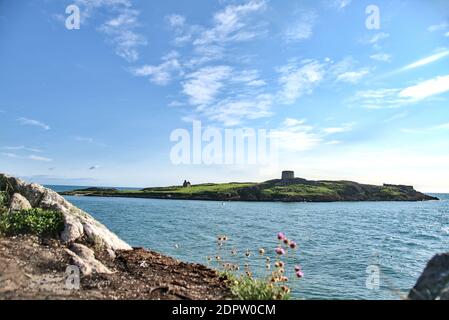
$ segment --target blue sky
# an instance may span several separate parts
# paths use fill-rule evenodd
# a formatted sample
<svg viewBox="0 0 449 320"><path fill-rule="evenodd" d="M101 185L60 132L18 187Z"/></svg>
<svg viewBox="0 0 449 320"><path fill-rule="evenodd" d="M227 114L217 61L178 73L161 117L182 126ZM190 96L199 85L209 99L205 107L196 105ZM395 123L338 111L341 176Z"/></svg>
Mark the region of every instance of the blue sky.
<svg viewBox="0 0 449 320"><path fill-rule="evenodd" d="M127 0L15 1L1 0L0 8L0 171L42 183L121 186L148 186L178 184L187 178L193 182L260 181L278 177L281 169L294 169L297 176L313 179L345 179L368 183L392 183L411 184L426 192L449 192L449 3L445 1L361 1L341 0L285 1L254 0L138 1ZM193 120L201 120L203 127L226 128L248 128L276 130L281 138L279 163L271 165L173 165L170 160L170 133L177 128L191 128ZM76 4L81 10L80 30L68 30L65 26L66 6ZM376 5L380 11L380 29L370 30L365 26L367 5Z"/></svg>

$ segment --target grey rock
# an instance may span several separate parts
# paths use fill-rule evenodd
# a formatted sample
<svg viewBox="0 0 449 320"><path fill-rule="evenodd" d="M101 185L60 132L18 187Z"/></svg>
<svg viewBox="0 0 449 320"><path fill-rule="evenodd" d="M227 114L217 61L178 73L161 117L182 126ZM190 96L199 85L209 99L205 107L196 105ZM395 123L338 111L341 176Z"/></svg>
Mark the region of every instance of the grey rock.
<svg viewBox="0 0 449 320"><path fill-rule="evenodd" d="M433 257L428 263L413 289L410 292L408 298L414 300L449 300L449 253L442 254L439 254Z"/></svg>
<svg viewBox="0 0 449 320"><path fill-rule="evenodd" d="M70 255L72 259L74 264L79 267L82 274L85 275L89 275L93 273L109 274L113 273L99 261L95 257L94 251L87 247L81 244L75 243L71 245L70 249L66 249L66 252Z"/></svg>
<svg viewBox="0 0 449 320"><path fill-rule="evenodd" d="M0 173L0 186L10 194L19 194L27 200L33 208L39 208L57 211L62 213L64 217L65 228L61 234L61 240L68 243L72 243L84 236L90 242L94 243L101 242L105 249L118 250L132 250L131 246L119 238L113 233L87 213L76 207L62 197L57 193L38 184L30 184L20 179L5 175Z"/></svg>
<svg viewBox="0 0 449 320"><path fill-rule="evenodd" d="M18 212L22 210L32 209L32 207L28 200L20 194L18 193L14 193L10 201L9 207L9 211L12 212Z"/></svg>

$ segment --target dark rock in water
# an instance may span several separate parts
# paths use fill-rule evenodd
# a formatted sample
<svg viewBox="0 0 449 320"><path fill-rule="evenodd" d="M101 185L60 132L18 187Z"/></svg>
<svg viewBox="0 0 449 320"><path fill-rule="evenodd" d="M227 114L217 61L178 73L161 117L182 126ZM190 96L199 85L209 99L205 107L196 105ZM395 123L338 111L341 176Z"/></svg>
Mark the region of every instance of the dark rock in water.
<svg viewBox="0 0 449 320"><path fill-rule="evenodd" d="M428 263L413 289L410 292L408 298L414 300L449 300L449 253L445 253L434 256Z"/></svg>

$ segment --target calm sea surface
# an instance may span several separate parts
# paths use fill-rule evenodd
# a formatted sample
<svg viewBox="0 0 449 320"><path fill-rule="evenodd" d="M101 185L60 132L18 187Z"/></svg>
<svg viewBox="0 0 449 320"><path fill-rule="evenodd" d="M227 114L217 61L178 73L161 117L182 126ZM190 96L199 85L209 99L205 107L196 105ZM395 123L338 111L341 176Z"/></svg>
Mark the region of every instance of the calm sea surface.
<svg viewBox="0 0 449 320"><path fill-rule="evenodd" d="M263 247L271 257L277 243L276 235L280 230L299 244L299 250L288 256L291 271L295 263L299 263L304 267L305 279L291 282L295 298L316 299L399 299L412 287L429 259L436 253L449 251L449 195L439 195L442 201L421 202L291 203L271 203L219 202L114 198L67 197L73 204L88 212L133 246L140 246L152 249L188 262L207 263L206 256L217 256L216 236L223 234L229 236L229 244L218 253L226 260L236 260L229 253L232 248L237 248L240 264L246 263L244 251L249 250L253 253L249 260L252 271L262 276L265 272L265 259L258 256L258 248ZM368 289L366 283L371 266L378 266L380 270L380 289ZM49 186L57 191L74 189L72 187Z"/></svg>

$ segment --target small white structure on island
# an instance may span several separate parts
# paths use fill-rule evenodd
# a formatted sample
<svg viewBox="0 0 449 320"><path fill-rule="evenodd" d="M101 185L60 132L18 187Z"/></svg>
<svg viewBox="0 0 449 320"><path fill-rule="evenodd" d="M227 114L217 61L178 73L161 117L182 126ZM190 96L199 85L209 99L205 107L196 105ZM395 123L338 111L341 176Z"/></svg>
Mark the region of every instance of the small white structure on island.
<svg viewBox="0 0 449 320"><path fill-rule="evenodd" d="M282 174L281 179L284 180L290 180L295 179L294 171L282 171Z"/></svg>

